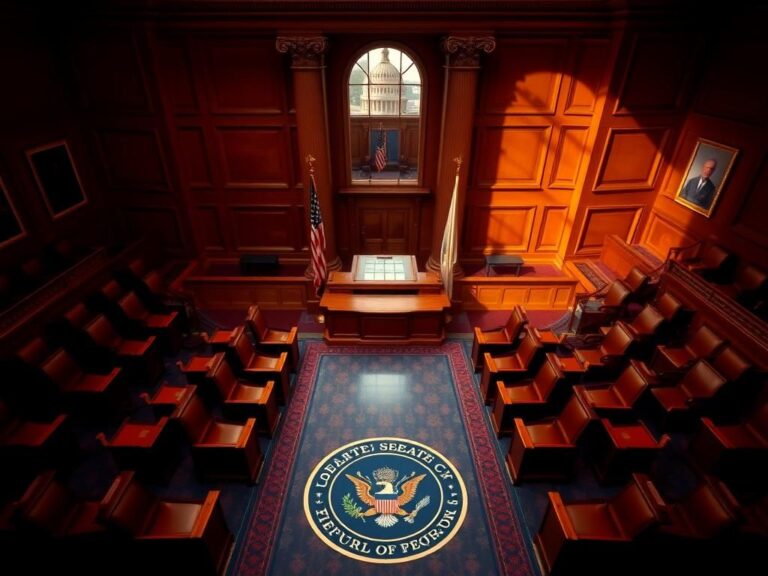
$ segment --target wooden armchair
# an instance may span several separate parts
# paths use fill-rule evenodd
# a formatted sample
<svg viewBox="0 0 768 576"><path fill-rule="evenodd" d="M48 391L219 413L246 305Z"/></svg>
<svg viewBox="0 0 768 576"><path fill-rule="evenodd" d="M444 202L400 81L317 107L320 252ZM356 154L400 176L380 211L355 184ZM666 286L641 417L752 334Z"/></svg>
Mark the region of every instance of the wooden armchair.
<svg viewBox="0 0 768 576"><path fill-rule="evenodd" d="M86 325L84 329L96 348L104 355L111 355L117 363L124 367L130 376L149 385L153 385L162 373L164 368L160 351L154 336L139 340L131 340L123 338L115 329L106 316L99 315Z"/></svg>
<svg viewBox="0 0 768 576"><path fill-rule="evenodd" d="M616 421L628 421L636 419L635 406L642 395L649 387L657 383L656 375L641 361L632 359L629 364L622 372L615 382L607 385L579 385L573 386L573 391L582 401L587 406L600 417L606 417Z"/></svg>
<svg viewBox="0 0 768 576"><path fill-rule="evenodd" d="M263 459L256 430L256 422L254 418L250 418L243 424L232 423L214 420L200 397L191 394L176 410L173 417L180 422L192 445L192 458L197 475L204 481L223 479L228 480L235 479L255 483L261 469Z"/></svg>
<svg viewBox="0 0 768 576"><path fill-rule="evenodd" d="M576 304L576 311L572 316L568 331L574 330L581 334L597 332L601 326L608 325L623 314L631 299L632 289L621 280L615 280L604 290L581 297ZM576 318L578 318L577 326L571 326Z"/></svg>
<svg viewBox="0 0 768 576"><path fill-rule="evenodd" d="M114 565L105 567L103 572L171 574L223 574L233 545L233 536L227 525L220 503L220 491L210 490L203 499L175 499L161 498L152 493L138 481L131 471L119 474L100 503L98 512L100 521L122 536L125 554L113 559Z"/></svg>
<svg viewBox="0 0 768 576"><path fill-rule="evenodd" d="M713 404L717 394L728 381L721 375L705 360L698 360L688 371L680 382L673 386L655 387L650 389L652 399L654 399L657 410L661 412L665 428L686 428L693 424L691 410L700 411L705 410L707 404Z"/></svg>
<svg viewBox="0 0 768 576"><path fill-rule="evenodd" d="M474 327L474 337L471 357L475 371L481 371L484 365L484 356L486 352L498 354L516 348L520 342L521 333L528 323L527 315L523 307L516 305L512 311L505 326L494 330L483 331L478 327Z"/></svg>
<svg viewBox="0 0 768 576"><path fill-rule="evenodd" d="M157 271L148 269L144 259L139 257L134 259L125 267L115 271L115 276L124 289L135 291L146 307L153 312L161 313L166 311L165 301L167 297L167 286Z"/></svg>
<svg viewBox="0 0 768 576"><path fill-rule="evenodd" d="M229 345L228 359L236 366L240 367L240 375L244 378L253 382L264 382L268 380L274 380L277 384L277 396L279 404L287 405L291 397L290 378L288 370L288 352L282 352L276 357L267 356L258 354L251 343L243 326L239 326L233 332Z"/></svg>
<svg viewBox="0 0 768 576"><path fill-rule="evenodd" d="M271 437L276 429L279 417L277 402L277 394L274 380L269 380L262 385L258 385L240 380L236 377L223 353L219 353L214 356L208 376L215 386L223 403L223 413L225 417L237 420L244 420L248 418L256 418L257 428L259 432Z"/></svg>
<svg viewBox="0 0 768 576"><path fill-rule="evenodd" d="M768 401L753 411L751 416L739 423L718 425L706 416L701 418L699 427L690 442L688 450L697 466L705 472L713 474L736 486L763 490L768 483L768 417Z"/></svg>
<svg viewBox="0 0 768 576"><path fill-rule="evenodd" d="M53 353L41 366L41 370L61 394L67 411L71 413L80 414L89 419L111 419L127 411L131 406L131 399L129 390L121 368L117 367L104 374L85 372L71 355L63 348Z"/></svg>
<svg viewBox="0 0 768 576"><path fill-rule="evenodd" d="M730 284L719 286L724 293L738 302L747 308L752 308L755 304L768 298L768 274L764 271L750 264L743 264L737 268L733 282Z"/></svg>
<svg viewBox="0 0 768 576"><path fill-rule="evenodd" d="M506 458L506 463L514 484L530 480L555 480L566 481L572 475L577 455L577 442L591 420L590 413L576 396L572 396L558 417L544 420L526 425L521 418L515 418L512 439Z"/></svg>
<svg viewBox="0 0 768 576"><path fill-rule="evenodd" d="M605 375L617 372L626 356L631 352L630 347L637 342L625 324L617 321L604 336L598 347L594 348L578 348L573 351L574 358L589 372L599 372Z"/></svg>
<svg viewBox="0 0 768 576"><path fill-rule="evenodd" d="M727 251L722 247L714 243L708 243L702 243L698 245L698 251L695 256L683 256L683 251L679 251L674 255L680 262L684 266L689 270L702 276L709 281L720 284L727 284L731 279L738 260L735 255Z"/></svg>
<svg viewBox="0 0 768 576"><path fill-rule="evenodd" d="M180 460L181 441L178 429L166 416L153 423L125 420L109 440L104 433L97 433L96 438L109 452L118 469L123 470L135 470L142 478L152 482L167 483L173 475Z"/></svg>
<svg viewBox="0 0 768 576"><path fill-rule="evenodd" d="M548 502L541 525L534 539L534 545L542 562L543 572L550 575L581 574L632 574L642 551L643 541L649 542L655 530L666 517L666 505L650 479L645 474L633 474L630 482L613 498L607 499L565 502L559 492L548 491Z"/></svg>
<svg viewBox="0 0 768 576"><path fill-rule="evenodd" d="M728 342L721 337L706 325L702 324L681 347L670 347L663 345L658 345L650 364L653 370L662 376L669 373L680 372L687 369L696 361L700 359L712 360Z"/></svg>
<svg viewBox="0 0 768 576"><path fill-rule="evenodd" d="M497 393L493 408L491 422L499 437L510 433L513 429L514 424L513 419L517 417L525 419L535 419L550 415L560 411L570 392L570 387L565 385L564 376L552 354L547 354L546 359L534 378L508 385L501 381L496 381Z"/></svg>
<svg viewBox="0 0 768 576"><path fill-rule="evenodd" d="M606 418L601 417L588 445L588 452L598 481L602 483L624 482L631 473L639 472L648 473L657 459L662 449L668 445L671 439L669 435L663 434L658 440L640 419L633 422L615 423Z"/></svg>
<svg viewBox="0 0 768 576"><path fill-rule="evenodd" d="M480 383L480 392L486 404L492 404L496 394L496 388L493 384L497 379L510 377L518 379L526 375L532 374L538 367L540 363L539 357L543 358L543 346L533 331L528 331L515 351L511 353L493 357L488 351L484 355L484 365Z"/></svg>
<svg viewBox="0 0 768 576"><path fill-rule="evenodd" d="M686 308L682 304L678 299L669 292L664 292L657 297L653 303L654 307L663 317L665 321L665 327L663 331L663 336L676 339L686 330L694 311Z"/></svg>
<svg viewBox="0 0 768 576"><path fill-rule="evenodd" d="M153 335L159 338L162 346L166 353L173 354L177 353L181 346L182 335L181 318L177 311L173 311L158 313L151 312L143 303L134 291L130 291L119 299L117 304L121 312L125 317L132 333L139 337L145 338Z"/></svg>
<svg viewBox="0 0 768 576"><path fill-rule="evenodd" d="M91 501L78 498L65 483L58 479L55 471L44 471L32 481L18 500L13 503L12 522L17 532L17 541L13 551L17 558L17 566L23 565L28 573L44 572L51 573L61 572L63 567L76 573L95 574L104 569L103 563L110 555L110 538L106 528L97 519L99 500ZM3 561L7 564L8 558L4 556Z"/></svg>

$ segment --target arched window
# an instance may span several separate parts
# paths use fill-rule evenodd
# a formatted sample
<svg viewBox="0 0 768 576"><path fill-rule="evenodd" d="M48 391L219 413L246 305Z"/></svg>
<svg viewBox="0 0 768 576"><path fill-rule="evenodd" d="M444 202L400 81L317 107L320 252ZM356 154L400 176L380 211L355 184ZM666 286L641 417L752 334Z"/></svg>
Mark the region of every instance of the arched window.
<svg viewBox="0 0 768 576"><path fill-rule="evenodd" d="M413 185L418 182L420 152L419 148L422 93L422 76L413 60L402 49L386 46L370 50L360 56L351 69L348 82L349 96L349 123L351 166L351 179L353 184L402 184Z"/></svg>

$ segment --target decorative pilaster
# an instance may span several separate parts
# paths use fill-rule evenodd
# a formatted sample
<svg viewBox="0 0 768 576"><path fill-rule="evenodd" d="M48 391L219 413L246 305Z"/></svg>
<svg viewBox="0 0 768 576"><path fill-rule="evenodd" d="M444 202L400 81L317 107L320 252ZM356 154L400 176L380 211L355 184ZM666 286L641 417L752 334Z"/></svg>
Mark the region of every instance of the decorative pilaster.
<svg viewBox="0 0 768 576"><path fill-rule="evenodd" d="M454 158L461 157L468 165L471 158L471 148L472 132L481 54L490 54L495 48L496 43L493 36L448 36L442 40L442 49L446 56L445 72L446 77L442 126L437 183L435 193L435 204L433 234L431 252L427 265L430 270L439 271L441 245L455 180L455 171ZM468 170L463 170L459 176L457 200L457 213L456 234L460 239L463 222L463 211ZM459 264L454 265L454 277L464 276Z"/></svg>
<svg viewBox="0 0 768 576"><path fill-rule="evenodd" d="M276 49L281 53L290 54L293 80L298 139L299 157L314 156L314 174L325 233L327 267L329 271L341 269L341 262L337 254L335 242L334 213L330 162L325 81L324 75L325 69L324 57L328 47L327 39L323 36L279 36L276 40ZM305 203L307 216L310 212L309 201L309 172L303 171L303 185L306 192ZM311 264L306 271L307 277L313 277ZM309 222L307 217L305 224L309 228Z"/></svg>

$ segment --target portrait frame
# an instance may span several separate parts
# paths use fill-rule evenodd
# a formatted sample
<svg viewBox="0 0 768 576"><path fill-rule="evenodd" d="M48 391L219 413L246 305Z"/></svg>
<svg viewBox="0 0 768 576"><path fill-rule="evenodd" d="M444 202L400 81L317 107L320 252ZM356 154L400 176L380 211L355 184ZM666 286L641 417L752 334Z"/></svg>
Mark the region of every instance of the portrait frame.
<svg viewBox="0 0 768 576"><path fill-rule="evenodd" d="M0 176L0 247L3 247L25 236L26 232L22 221L18 214L5 185Z"/></svg>
<svg viewBox="0 0 768 576"><path fill-rule="evenodd" d="M61 140L28 150L26 154L36 181L51 217L56 220L86 204L88 199L84 191L68 145L65 140Z"/></svg>
<svg viewBox="0 0 768 576"><path fill-rule="evenodd" d="M739 150L732 147L702 138L698 138L684 175L681 181L674 199L678 203L706 217L710 218L718 202ZM709 179L714 188L702 194L694 193L691 187L698 183L704 164L710 160L715 160L717 164Z"/></svg>

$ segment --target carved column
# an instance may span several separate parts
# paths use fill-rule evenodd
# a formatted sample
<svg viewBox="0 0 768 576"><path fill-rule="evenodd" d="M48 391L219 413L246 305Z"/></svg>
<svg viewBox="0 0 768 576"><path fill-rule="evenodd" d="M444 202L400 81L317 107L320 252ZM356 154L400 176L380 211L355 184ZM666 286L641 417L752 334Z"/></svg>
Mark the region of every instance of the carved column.
<svg viewBox="0 0 768 576"><path fill-rule="evenodd" d="M332 189L327 119L324 56L327 50L327 39L322 36L278 36L276 42L276 49L281 53L287 53L291 55L298 138L299 156L302 160L302 179L305 192L305 213L307 217L303 225L309 229L309 170L303 163L303 159L310 155L314 157L314 174L323 222L326 242L326 258L328 270L341 270L341 262L336 252ZM306 272L307 277L313 277L311 263Z"/></svg>
<svg viewBox="0 0 768 576"><path fill-rule="evenodd" d="M442 49L446 56L446 76L439 159L437 182L435 193L435 204L433 234L430 256L426 268L436 271L440 271L440 251L455 180L456 163L452 160L460 156L464 162L459 176L457 206L457 237L461 239L461 233L467 176L470 170L472 132L481 53L491 53L495 48L495 39L491 36L448 36L442 40ZM463 273L458 262L454 268L454 277L461 277Z"/></svg>

